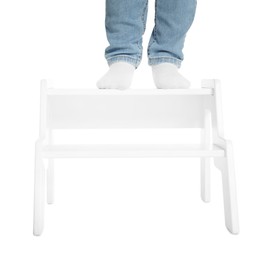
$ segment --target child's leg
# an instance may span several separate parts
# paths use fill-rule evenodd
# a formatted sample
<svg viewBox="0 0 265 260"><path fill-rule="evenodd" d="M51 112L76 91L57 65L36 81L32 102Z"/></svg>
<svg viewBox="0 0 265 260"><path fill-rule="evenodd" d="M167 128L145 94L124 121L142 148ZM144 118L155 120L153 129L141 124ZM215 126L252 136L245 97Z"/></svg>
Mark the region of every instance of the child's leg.
<svg viewBox="0 0 265 260"><path fill-rule="evenodd" d="M149 65L152 65L154 79L155 83L158 88L184 88L189 86L189 82L179 74L178 69L180 66L183 59L183 52L182 52L186 35L193 21L196 8L196 0L156 0L156 10L155 25L149 44L148 51Z"/></svg>
<svg viewBox="0 0 265 260"><path fill-rule="evenodd" d="M98 81L97 86L100 88L114 88L125 89L130 86L135 68L137 68L140 63L142 56L142 36L145 30L148 0L106 0L106 18L105 22L107 38L109 42L109 46L105 49L105 56L110 67L109 71Z"/></svg>

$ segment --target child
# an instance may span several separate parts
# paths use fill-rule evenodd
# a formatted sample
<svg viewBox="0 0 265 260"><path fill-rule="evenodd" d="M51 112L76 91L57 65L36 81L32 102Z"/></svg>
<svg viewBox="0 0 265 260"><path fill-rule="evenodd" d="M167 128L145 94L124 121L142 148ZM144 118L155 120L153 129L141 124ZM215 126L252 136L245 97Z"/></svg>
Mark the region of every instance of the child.
<svg viewBox="0 0 265 260"><path fill-rule="evenodd" d="M107 38L109 42L109 46L105 49L105 56L109 66L109 70L97 83L98 88L119 89L127 89L131 84L135 69L139 66L142 55L142 36L145 30L148 7L148 0L106 0L106 17L105 22ZM178 71L184 56L182 52L186 34L190 27L194 18L197 0L156 0L155 5L155 25L148 46L148 62L152 69L154 82L157 88L167 89L170 88L188 88L190 84Z"/></svg>

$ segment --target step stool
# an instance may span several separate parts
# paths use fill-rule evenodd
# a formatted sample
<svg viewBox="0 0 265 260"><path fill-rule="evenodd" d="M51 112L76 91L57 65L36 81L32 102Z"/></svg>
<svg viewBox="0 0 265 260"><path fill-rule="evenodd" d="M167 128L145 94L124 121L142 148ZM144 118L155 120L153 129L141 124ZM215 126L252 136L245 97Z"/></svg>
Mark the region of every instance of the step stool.
<svg viewBox="0 0 265 260"><path fill-rule="evenodd" d="M224 138L220 87L220 82L216 80L203 80L201 89L136 89L125 90L75 89L57 89L48 87L47 80L42 80L40 94L40 128L39 137L36 142L35 151L34 216L34 235L41 235L44 227L45 181L47 177L47 203L52 204L54 199L53 170L53 162L55 158L130 157L199 157L201 161L201 197L204 202L210 202L210 159L213 158L215 166L221 171L222 175L225 221L227 229L233 234L239 233L239 229L235 179L232 144ZM53 143L52 132L56 129L107 129L110 128L194 128L201 128L201 143L193 145L159 144L119 144L57 145ZM44 159L47 159L47 169L45 169Z"/></svg>

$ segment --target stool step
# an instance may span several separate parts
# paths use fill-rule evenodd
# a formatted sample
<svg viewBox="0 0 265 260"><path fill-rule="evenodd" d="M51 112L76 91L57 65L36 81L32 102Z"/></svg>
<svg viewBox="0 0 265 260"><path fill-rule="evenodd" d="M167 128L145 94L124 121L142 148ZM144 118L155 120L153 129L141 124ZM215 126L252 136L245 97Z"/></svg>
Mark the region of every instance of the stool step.
<svg viewBox="0 0 265 260"><path fill-rule="evenodd" d="M145 157L224 157L225 153L223 149L215 145L213 145L209 150L202 145L198 144L190 144L186 145L178 144L93 144L89 145L47 145L43 147L43 158L85 158L90 157L94 158L101 157Z"/></svg>

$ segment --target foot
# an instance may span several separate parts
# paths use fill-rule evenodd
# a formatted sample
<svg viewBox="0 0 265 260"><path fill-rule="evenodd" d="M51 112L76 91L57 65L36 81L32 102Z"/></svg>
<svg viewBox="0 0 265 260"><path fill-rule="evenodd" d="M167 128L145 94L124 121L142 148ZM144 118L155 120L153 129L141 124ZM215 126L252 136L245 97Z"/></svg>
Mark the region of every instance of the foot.
<svg viewBox="0 0 265 260"><path fill-rule="evenodd" d="M97 87L101 89L126 89L130 87L132 81L135 68L134 66L126 62L118 62L111 64L109 70L97 83Z"/></svg>
<svg viewBox="0 0 265 260"><path fill-rule="evenodd" d="M175 65L171 63L160 63L162 64L154 65L153 64L152 69L154 82L157 88L162 89L172 89L185 88L189 88L191 83L178 72L178 67Z"/></svg>

